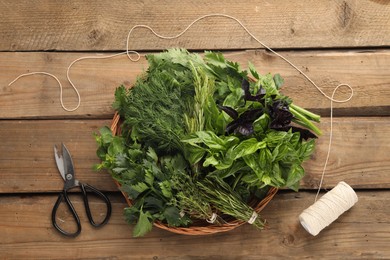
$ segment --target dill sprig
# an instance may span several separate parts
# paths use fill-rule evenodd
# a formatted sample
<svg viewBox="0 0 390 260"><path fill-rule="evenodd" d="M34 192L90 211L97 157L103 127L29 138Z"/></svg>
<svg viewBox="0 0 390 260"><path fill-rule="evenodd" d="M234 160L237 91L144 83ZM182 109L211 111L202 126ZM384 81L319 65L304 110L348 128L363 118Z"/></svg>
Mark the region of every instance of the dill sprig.
<svg viewBox="0 0 390 260"><path fill-rule="evenodd" d="M139 77L134 85L131 89L127 90L122 86L116 90L114 109L118 110L122 118L125 118L124 127L132 130L132 137L149 146L153 147L157 152L172 153L183 150L183 146L180 140L185 133L186 126L184 120L184 115L188 114L193 109L193 102L194 90L191 70L180 64L175 63L172 59L164 59L159 55L148 55L149 67L145 75ZM186 54L179 52L172 52L177 56Z"/></svg>

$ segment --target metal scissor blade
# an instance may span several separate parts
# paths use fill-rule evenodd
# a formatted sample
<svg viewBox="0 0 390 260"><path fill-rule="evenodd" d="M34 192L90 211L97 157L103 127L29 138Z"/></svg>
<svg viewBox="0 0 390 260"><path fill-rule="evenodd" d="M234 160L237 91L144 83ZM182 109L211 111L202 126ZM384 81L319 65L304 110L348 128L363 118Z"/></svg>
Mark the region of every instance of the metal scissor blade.
<svg viewBox="0 0 390 260"><path fill-rule="evenodd" d="M65 175L65 171L63 158L61 154L60 156L58 149L57 150L57 145L54 145L54 152L56 164L62 178L66 181Z"/></svg>
<svg viewBox="0 0 390 260"><path fill-rule="evenodd" d="M78 185L77 181L75 179L74 172L74 168L72 159L69 151L65 145L63 143L62 145L62 152L64 169L65 177L65 182L66 182L65 186L68 188L70 188Z"/></svg>

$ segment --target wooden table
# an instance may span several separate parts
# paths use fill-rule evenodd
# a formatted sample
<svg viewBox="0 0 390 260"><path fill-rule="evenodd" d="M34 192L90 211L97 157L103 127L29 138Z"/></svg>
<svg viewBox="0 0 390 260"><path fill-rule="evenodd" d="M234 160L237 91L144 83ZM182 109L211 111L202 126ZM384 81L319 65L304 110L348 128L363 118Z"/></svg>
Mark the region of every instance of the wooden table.
<svg viewBox="0 0 390 260"><path fill-rule="evenodd" d="M390 159L390 3L384 0L306 1L231 1L221 4L211 1L77 1L54 1L46 0L28 1L0 0L0 9L0 251L0 259L121 259L134 258L157 259L207 259L320 258L345 259L390 258ZM60 90L55 80L47 76L38 75L22 78L9 87L8 84L19 75L26 72L43 71L55 74L63 84L63 100L66 107L71 108L78 104L76 96L66 79L66 66L79 57L114 53L125 50L125 41L129 29L136 24L150 25L160 34L173 35L181 31L193 20L208 13L222 13L232 15L244 23L254 35L286 57L306 73L329 95L338 83L348 83L354 88L354 98L348 103L334 104L334 137L331 155L323 186L327 190L344 180L356 190L360 202L314 238L299 225L298 216L304 209L313 204L327 150L330 124L329 115L330 102L284 61L265 49L247 35L236 22L219 17L212 17L199 22L180 38L171 41L158 39L144 29L134 31L129 48L147 52L178 46L194 50L218 49L244 66L250 61L263 73L280 73L285 79L284 92L302 106L313 110L323 116L320 126L324 133L319 140L314 157L305 165L306 173L298 193L287 190L281 190L261 214L268 222L268 229L261 231L245 225L231 232L208 236L183 236L156 229L142 238L131 238L132 227L125 223L122 212L126 202L108 175L94 172L91 167L98 162L93 134L101 127L109 124L114 112L111 107L114 89L121 84L130 86L147 65L143 58L138 62L130 62L125 55L111 59L79 61L72 69L70 74L81 95L81 106L74 112L63 111L59 100ZM72 153L78 178L108 193L113 204L113 213L109 224L97 231L87 224L80 197L74 196L76 207L81 216L83 229L81 235L72 239L66 238L57 233L51 225L51 209L63 184L54 162L53 144L65 143ZM340 99L350 94L344 89L335 96ZM61 217L63 221L71 221L71 216L64 213Z"/></svg>

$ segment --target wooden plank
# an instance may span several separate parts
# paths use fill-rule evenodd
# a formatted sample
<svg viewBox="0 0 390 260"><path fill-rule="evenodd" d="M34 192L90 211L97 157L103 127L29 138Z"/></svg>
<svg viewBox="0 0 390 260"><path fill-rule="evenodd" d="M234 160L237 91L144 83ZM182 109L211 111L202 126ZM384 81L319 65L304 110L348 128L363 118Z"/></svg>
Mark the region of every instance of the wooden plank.
<svg viewBox="0 0 390 260"><path fill-rule="evenodd" d="M330 187L335 186L338 182L343 180L357 188L390 188L390 182L389 175L390 169L390 164L389 160L390 146L386 140L390 134L390 117L374 118L366 118L353 117L349 118L335 118L333 124L333 138L329 160L324 180L324 187ZM317 188L319 184L328 149L330 129L330 120L324 119L320 126L323 130L324 134L318 141L316 149L312 159L305 163L306 175L303 180L303 184L302 188ZM377 183L377 178L380 179Z"/></svg>
<svg viewBox="0 0 390 260"><path fill-rule="evenodd" d="M66 79L66 71L69 64L74 60L89 54L71 53L1 53L0 66L5 71L0 76L5 78L1 80L1 90L0 101L2 118L52 117L72 117L80 115L87 118L114 115L111 106L113 100L115 88L122 84L129 87L135 80L137 75L141 74L146 61L144 60L138 63L134 63L129 61L124 57L107 60L87 60L75 65L73 69L70 73L71 78L76 85L81 96L81 107L73 113L69 113L62 109L60 102L60 89L55 79L47 76L40 75L36 75L21 79L13 85L9 86L7 85L20 74L35 71L47 71L57 76L63 84L63 104L69 109L76 108L78 99L76 94ZM99 54L94 54L94 56L99 56ZM18 63L22 64L21 68Z"/></svg>
<svg viewBox="0 0 390 260"><path fill-rule="evenodd" d="M109 176L105 174L98 174L92 170L92 166L99 161L95 154L97 146L92 135L102 126L111 124L109 120L30 120L18 121L11 120L0 122L0 142L4 148L0 150L0 193L35 192L44 192L59 191L63 184L56 168L53 156L53 145L63 142L67 145L72 154L76 168L76 175L81 180L104 190L113 191L117 190ZM388 156L390 149L390 117L343 117L334 119L333 144L325 179L324 187L332 187L342 180L357 188L390 188L390 181L387 175L390 171L390 163ZM312 159L305 163L306 173L301 185L301 189L317 189L327 152L330 122L328 118L324 118L320 126L324 133L317 143L316 151Z"/></svg>
<svg viewBox="0 0 390 260"><path fill-rule="evenodd" d="M3 121L0 125L0 136L2 144L4 148L0 150L0 165L2 182L0 190L3 192L43 192L58 191L63 188L63 183L56 166L54 158L53 146L56 144L60 146L62 142L66 144L72 155L77 170L76 177L82 181L86 182L97 188L107 190L117 190L113 182L107 174L99 174L92 169L93 165L99 162L96 153L97 146L94 140L93 133L97 132L100 127L111 124L106 120L65 120L61 121L53 120L45 120L43 121Z"/></svg>
<svg viewBox="0 0 390 260"><path fill-rule="evenodd" d="M95 230L87 223L81 200L75 198L74 203L82 221L83 232L75 239L64 238L52 228L50 220L51 210L56 197L39 195L27 196L2 196L0 203L0 211L2 236L0 236L0 251L3 259L38 259L113 258L161 259L172 258L188 259L197 258L230 259L286 258L357 259L388 258L390 254L388 245L390 241L388 219L390 208L385 206L389 204L390 191L358 191L359 202L314 238L302 228L298 220L298 215L314 201L314 193L304 192L295 192L278 193L262 212L262 217L267 219L268 228L260 231L246 225L230 232L207 236L186 236L174 234L155 228L143 238L131 238L132 227L125 225L122 214L122 208L126 206L121 196L110 196L113 203L113 212L110 222L105 227ZM66 254L62 249L67 247ZM70 219L62 218L65 222Z"/></svg>
<svg viewBox="0 0 390 260"><path fill-rule="evenodd" d="M39 75L22 78L9 87L8 84L20 74L35 71L45 71L55 74L62 81L64 88L63 100L66 107L73 108L78 104L76 95L66 79L66 69L72 61L85 55L97 57L102 54L62 53L49 53L0 53L0 88L0 118L29 118L78 117L91 118L112 116L113 112L111 108L115 88L121 84L131 87L137 76L147 67L145 59L137 63L131 62L124 56L106 60L84 60L75 64L70 73L71 78L78 88L81 96L81 105L79 109L71 113L65 111L61 108L59 98L60 91L56 81L50 77ZM331 96L334 88L341 83L349 83L354 90L354 98L348 103L335 104L335 115L390 115L390 75L388 71L390 64L390 51L375 51L371 52L349 51L312 51L302 52L293 51L281 53L309 75L327 95ZM280 73L285 79L284 93L294 99L297 104L325 115L329 115L330 101L322 96L313 86L288 64L275 55L262 51L247 51L243 52L225 52L227 58L239 62L245 68L250 60L258 69L260 73ZM334 98L345 99L350 94L345 88L341 88Z"/></svg>
<svg viewBox="0 0 390 260"><path fill-rule="evenodd" d="M287 3L283 0L265 1L248 0L243 3L228 1L223 4L202 0L195 3L189 0L171 1L102 1L91 3L78 0L69 1L61 4L48 0L29 2L16 2L12 0L2 0L0 11L1 22L0 27L0 50L8 51L35 50L124 50L128 31L135 25L144 24L153 27L157 33L170 36L175 35L200 16L215 13L219 13L236 16L258 38L274 48L356 47L367 46L388 46L390 42L390 4L386 1L353 0L337 1L313 1L308 4L303 0ZM213 17L198 23L179 39L168 41L158 39L144 29L135 31L131 43L131 48L139 50L153 50L176 46L181 46L190 49L236 49L259 48L259 44L250 38L234 20Z"/></svg>

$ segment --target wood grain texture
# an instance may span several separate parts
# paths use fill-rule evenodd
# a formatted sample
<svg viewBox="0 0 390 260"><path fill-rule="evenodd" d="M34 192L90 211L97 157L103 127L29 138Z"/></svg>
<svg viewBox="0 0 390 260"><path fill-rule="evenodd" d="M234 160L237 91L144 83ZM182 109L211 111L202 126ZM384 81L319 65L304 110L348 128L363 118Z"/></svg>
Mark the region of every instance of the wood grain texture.
<svg viewBox="0 0 390 260"><path fill-rule="evenodd" d="M114 0L90 1L74 0L64 1L42 0L26 1L0 0L0 248L0 259L284 259L390 259L390 206L390 159L390 2L386 0L299 0L295 1L275 0L218 1L164 0ZM284 93L294 99L297 104L315 111L324 116L320 126L324 134L318 141L315 155L304 165L307 173L302 181L300 193L282 189L260 214L268 223L268 229L259 231L249 225L245 225L231 232L209 236L183 236L156 229L141 239L131 238L132 227L125 223L122 212L127 205L108 174L93 172L92 165L99 162L95 154L96 146L92 133L102 126L110 123L114 90L119 85L131 86L137 77L148 66L144 58L138 63L131 62L124 56L111 59L84 60L76 64L69 74L81 93L81 106L77 111L69 113L60 108L59 89L54 79L38 75L21 79L11 86L7 85L20 74L35 71L46 71L58 76L64 87L64 104L71 109L77 104L76 96L66 79L66 67L76 59L85 55L97 57L124 50L128 32L133 25L144 24L153 27L157 33L171 36L180 32L196 18L211 13L218 13L236 16L260 40L279 51L315 81L327 95L331 95L334 87L341 83L349 83L354 89L354 97L349 103L335 104L334 139L323 187L329 189L343 179L357 191L359 202L314 238L302 228L298 221L299 214L313 203L327 149L330 125L329 114L330 101L324 98L297 72L281 59L267 51L247 34L235 21L220 17L213 17L201 21L176 40L160 40L144 29L137 29L131 37L130 48L148 53L172 47L181 47L193 50L221 49L229 59L240 62L244 68L250 60L261 73L280 73L285 79ZM89 225L78 193L72 193L71 197L82 221L82 234L74 239L64 238L53 229L50 219L52 207L63 184L54 162L53 145L65 142L73 155L77 178L109 193L113 206L113 213L109 224L100 229L94 229ZM57 218L65 227L72 227L70 214L62 207ZM91 205L94 212L103 212L101 203L94 200ZM343 89L335 96L341 99L348 96L349 92Z"/></svg>
<svg viewBox="0 0 390 260"><path fill-rule="evenodd" d="M95 154L97 146L92 135L102 126L111 124L109 120L30 120L16 121L3 121L0 125L0 142L3 147L0 151L0 193L37 192L45 192L58 191L62 188L63 184L54 161L53 150L53 145L64 142L72 154L76 169L76 178L104 190L113 191L117 190L110 177L104 173L100 174L92 170L92 166L100 161ZM390 169L390 162L388 158L390 151L390 117L341 117L334 120L333 131L334 129L332 150L323 186L327 188L335 186L338 182L344 180L355 188L390 188L390 180L388 176ZM324 118L320 126L324 134L319 138L313 158L305 163L306 173L301 185L301 189L317 189L319 183L328 146L330 122L328 118Z"/></svg>
<svg viewBox="0 0 390 260"><path fill-rule="evenodd" d="M92 3L78 0L73 0L63 4L49 0L25 1L1 0L0 16L2 20L0 24L0 50L12 51L59 50L73 51L78 50L124 50L127 34L131 27L140 24L150 25L158 33L171 36L180 32L196 18L211 13L220 13L235 16L257 37L273 48L357 47L366 46L390 46L390 3L386 1L355 0L335 1L330 0L322 1L315 0L308 2L303 0L291 2L281 0L267 1L248 0L243 3L231 0L221 3L205 0L193 2L189 0L171 1L167 0L159 1L148 0L144 1L97 1ZM263 48L242 30L235 21L218 17L201 21L179 39L168 41L158 39L144 29L137 30L134 34L131 43L131 48L139 50L153 50L176 46L180 46L190 49L236 49Z"/></svg>
<svg viewBox="0 0 390 260"><path fill-rule="evenodd" d="M107 174L99 174L92 169L94 164L99 163L99 159L96 155L97 146L94 140L93 133L97 132L99 128L110 124L110 121L105 120L88 120L84 121L78 120L46 120L42 121L4 121L0 126L0 133L2 145L0 158L1 179L2 192L44 192L59 191L64 186L55 163L53 148L55 144L60 145L63 141L71 152L76 169L76 178L100 189L109 190L118 190L113 182Z"/></svg>
<svg viewBox="0 0 390 260"><path fill-rule="evenodd" d="M385 206L389 204L390 191L362 191L357 193L359 198L358 203L314 238L302 228L298 220L298 215L314 201L314 193L304 192L283 192L278 194L262 212L262 217L267 219L268 228L260 231L246 225L230 232L207 236L184 236L174 234L154 228L152 232L141 238L131 238L132 227L125 224L121 211L126 205L120 195L110 195L113 206L113 213L110 222L101 229L94 229L87 223L81 200L74 197L75 208L79 212L83 229L79 237L74 239L64 238L52 228L50 220L51 209L56 197L47 195L11 196L2 196L0 203L1 230L0 249L2 259L92 259L126 259L130 258L145 259L246 259L278 259L282 258L297 259L307 258L324 259L374 259L390 257L389 238L390 227L388 218L390 208ZM61 218L66 223L71 217L65 215ZM66 247L66 254L62 249Z"/></svg>
<svg viewBox="0 0 390 260"><path fill-rule="evenodd" d="M55 74L63 84L63 100L66 108L74 108L77 104L77 97L66 78L66 69L73 60L86 56L101 57L102 53L85 54L81 53L36 53L0 53L0 118L38 118L75 117L92 118L111 117L113 113L111 106L114 99L115 88L122 84L129 87L142 72L148 67L144 58L139 62L135 63L128 60L126 56L117 57L110 59L88 59L75 64L70 73L72 81L76 84L81 96L81 107L74 112L70 113L62 109L59 98L60 92L57 82L51 77L40 75L31 76L20 79L10 86L7 85L22 73L37 71L45 71ZM341 83L348 83L354 90L354 98L348 103L334 103L335 115L348 115L352 116L367 115L390 115L390 51L288 51L280 53L295 64L309 76L330 97L334 88ZM311 109L324 115L329 115L330 101L322 96L311 84L289 65L278 57L265 51L239 51L235 52L225 52L226 57L231 60L239 62L245 69L249 61L253 63L260 73L279 73L285 78L285 84L282 91L293 99L298 105ZM335 98L344 100L351 94L345 87L337 92Z"/></svg>

